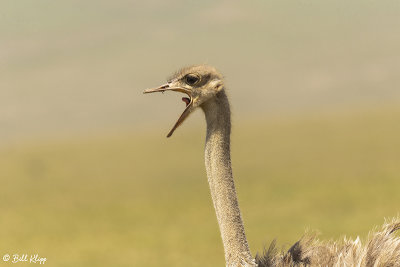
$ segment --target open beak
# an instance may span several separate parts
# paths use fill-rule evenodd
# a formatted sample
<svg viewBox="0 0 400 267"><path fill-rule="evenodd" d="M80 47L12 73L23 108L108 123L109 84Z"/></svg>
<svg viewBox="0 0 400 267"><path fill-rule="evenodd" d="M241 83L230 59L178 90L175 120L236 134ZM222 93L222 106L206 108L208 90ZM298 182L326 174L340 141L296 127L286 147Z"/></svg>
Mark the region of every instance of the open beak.
<svg viewBox="0 0 400 267"><path fill-rule="evenodd" d="M167 136L168 137L172 136L173 132L179 127L192 111L193 109L193 103L192 94L190 90L182 87L172 87L171 88L169 84L164 84L157 88L149 89L144 90L143 93L145 94L150 93L161 92L170 91L174 91L184 93L189 96L187 97L183 97L182 100L186 103L186 107L185 109Z"/></svg>

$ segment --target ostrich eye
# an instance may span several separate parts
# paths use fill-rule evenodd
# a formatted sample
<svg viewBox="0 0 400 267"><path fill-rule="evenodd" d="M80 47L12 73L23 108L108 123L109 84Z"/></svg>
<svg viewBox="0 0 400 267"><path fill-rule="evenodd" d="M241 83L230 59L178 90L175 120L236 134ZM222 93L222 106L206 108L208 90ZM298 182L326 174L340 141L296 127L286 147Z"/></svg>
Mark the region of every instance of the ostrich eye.
<svg viewBox="0 0 400 267"><path fill-rule="evenodd" d="M194 85L199 82L200 78L199 76L193 74L189 74L185 76L185 80L188 85Z"/></svg>

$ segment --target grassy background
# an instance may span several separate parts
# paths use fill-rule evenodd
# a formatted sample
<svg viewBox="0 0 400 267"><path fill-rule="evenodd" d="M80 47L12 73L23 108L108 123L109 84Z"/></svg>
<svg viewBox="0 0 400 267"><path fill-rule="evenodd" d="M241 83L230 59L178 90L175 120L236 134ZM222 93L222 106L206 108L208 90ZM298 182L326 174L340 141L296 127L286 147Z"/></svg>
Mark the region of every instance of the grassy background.
<svg viewBox="0 0 400 267"><path fill-rule="evenodd" d="M163 84L167 76L178 68L189 64L208 63L214 65L225 75L233 110L233 166L241 206L252 251L259 251L274 238L286 248L300 237L306 228L321 230L323 239L336 238L343 234L364 236L374 226L398 214L400 179L400 89L400 5L397 1L336 0L204 1L64 0L2 0L0 7L0 257L6 253L33 254L48 257L47 266L223 266L222 246L207 184L203 161L204 119L200 112L195 113L169 140L164 137L184 106L178 94L142 96L143 89ZM10 265L0 260L0 266Z"/></svg>
<svg viewBox="0 0 400 267"><path fill-rule="evenodd" d="M224 262L222 246L210 197L203 164L203 127L181 129L170 139L165 139L163 131L124 133L95 138L87 138L21 146L3 150L0 155L0 162L2 191L0 204L2 215L0 221L1 253L38 253L47 258L49 266L222 266ZM303 234L306 228L319 229L324 239L337 238L344 234L365 236L373 226L381 224L384 217L395 217L399 211L400 166L398 162L400 150L400 110L396 107L382 109L319 115L313 117L279 118L257 121L238 122L234 125L233 144L233 163L240 202L252 251L260 251L265 244L277 237L279 246L287 247Z"/></svg>

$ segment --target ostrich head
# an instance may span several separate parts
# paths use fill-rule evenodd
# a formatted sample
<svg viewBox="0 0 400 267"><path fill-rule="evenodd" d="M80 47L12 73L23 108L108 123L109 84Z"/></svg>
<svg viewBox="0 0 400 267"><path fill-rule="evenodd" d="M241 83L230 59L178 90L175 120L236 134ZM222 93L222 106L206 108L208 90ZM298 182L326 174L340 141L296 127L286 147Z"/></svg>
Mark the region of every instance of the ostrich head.
<svg viewBox="0 0 400 267"><path fill-rule="evenodd" d="M184 93L189 97L183 97L182 100L187 104L185 109L167 136L170 137L173 133L183 122L196 108L201 106L210 99L216 96L219 91L223 90L224 86L222 76L214 67L206 65L198 65L184 68L178 71L169 78L167 83L157 88L145 90L143 93L149 93L169 91L175 91Z"/></svg>

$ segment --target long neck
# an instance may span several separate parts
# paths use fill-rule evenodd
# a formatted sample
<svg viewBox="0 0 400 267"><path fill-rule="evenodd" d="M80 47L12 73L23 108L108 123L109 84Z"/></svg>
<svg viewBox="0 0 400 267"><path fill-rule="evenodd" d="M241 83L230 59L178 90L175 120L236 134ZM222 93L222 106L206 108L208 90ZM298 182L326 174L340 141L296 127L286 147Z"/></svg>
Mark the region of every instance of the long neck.
<svg viewBox="0 0 400 267"><path fill-rule="evenodd" d="M224 247L226 264L228 266L255 266L254 261L251 255L245 233L237 198L232 172L230 154L230 134L231 128L229 103L224 90L221 90L216 97L206 102L202 106L207 122L207 131L205 149L205 161L207 174L212 198L220 230Z"/></svg>

